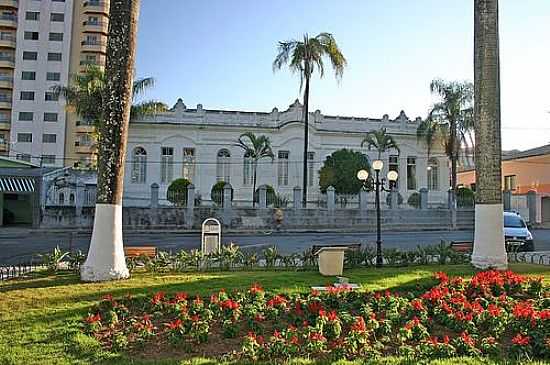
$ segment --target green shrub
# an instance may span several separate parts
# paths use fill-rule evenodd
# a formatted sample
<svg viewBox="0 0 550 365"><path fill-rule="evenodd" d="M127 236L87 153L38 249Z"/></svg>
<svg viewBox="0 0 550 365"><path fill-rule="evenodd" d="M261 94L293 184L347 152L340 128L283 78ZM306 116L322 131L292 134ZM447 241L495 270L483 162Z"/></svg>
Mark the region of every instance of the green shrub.
<svg viewBox="0 0 550 365"><path fill-rule="evenodd" d="M182 207L187 205L187 193L188 187L191 183L188 179L180 178L173 181L169 186L167 190L167 200L176 206Z"/></svg>
<svg viewBox="0 0 550 365"><path fill-rule="evenodd" d="M227 183L223 181L220 181L213 185L213 186L211 190L211 199L218 205L223 205L224 194L223 193L224 188ZM233 200L234 192L233 188L231 186L231 200Z"/></svg>
<svg viewBox="0 0 550 365"><path fill-rule="evenodd" d="M276 193L273 187L269 185L265 185L266 187L266 200L267 206L271 206L274 202L276 198ZM254 197L254 201L255 203L259 203L259 187L255 190Z"/></svg>
<svg viewBox="0 0 550 365"><path fill-rule="evenodd" d="M420 194L417 192L413 192L409 197L407 202L409 206L411 206L418 209L419 207L420 209Z"/></svg>
<svg viewBox="0 0 550 365"><path fill-rule="evenodd" d="M402 197L401 193L397 192L398 196L398 205L402 205L403 203L403 195ZM386 202L387 206L390 206L391 199L391 195L389 192L386 197Z"/></svg>
<svg viewBox="0 0 550 365"><path fill-rule="evenodd" d="M457 191L457 206L460 207L472 207L474 206L475 194L471 189L464 187L460 187Z"/></svg>

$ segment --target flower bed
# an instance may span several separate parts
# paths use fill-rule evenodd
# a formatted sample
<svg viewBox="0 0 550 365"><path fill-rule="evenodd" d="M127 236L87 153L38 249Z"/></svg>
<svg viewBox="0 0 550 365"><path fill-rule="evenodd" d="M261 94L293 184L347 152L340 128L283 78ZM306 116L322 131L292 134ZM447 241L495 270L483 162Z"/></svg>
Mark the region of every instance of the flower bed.
<svg viewBox="0 0 550 365"><path fill-rule="evenodd" d="M524 358L550 358L550 288L544 287L540 279L524 277L510 272L487 271L478 273L468 282L459 277L449 278L443 273L436 274L438 283L423 293L361 292L332 288L326 292L287 295L270 293L255 285L246 291L228 293L223 290L207 298L193 297L183 292L168 296L159 291L151 297L121 298L105 297L83 321L85 332L98 339L106 349L125 351L134 356L153 358L168 357L184 358L197 356L242 358L274 361L301 356L323 359L374 357L392 355L422 358L444 358L464 355Z"/></svg>

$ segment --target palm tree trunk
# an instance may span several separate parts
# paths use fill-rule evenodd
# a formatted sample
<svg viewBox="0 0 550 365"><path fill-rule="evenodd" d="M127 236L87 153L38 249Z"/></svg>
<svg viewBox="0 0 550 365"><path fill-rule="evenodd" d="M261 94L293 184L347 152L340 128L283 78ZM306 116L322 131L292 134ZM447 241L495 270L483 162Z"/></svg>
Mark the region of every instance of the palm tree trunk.
<svg viewBox="0 0 550 365"><path fill-rule="evenodd" d="M252 193L253 201L253 207L255 207L255 203L256 203L254 198L255 196L256 190L257 172L257 160L253 161L253 195ZM258 194L258 199L259 201L260 197Z"/></svg>
<svg viewBox="0 0 550 365"><path fill-rule="evenodd" d="M306 82L304 94L304 142L303 165L303 191L302 204L303 208L307 208L307 201L308 179L308 154L309 126L309 97L310 77L306 69Z"/></svg>
<svg viewBox="0 0 550 365"><path fill-rule="evenodd" d="M474 108L475 136L476 196L474 245L472 257L472 263L475 267L484 269L489 267L503 269L507 267L507 257L505 246L503 224L503 213L501 179L501 148L499 46L498 17L498 0L474 0L474 56L475 102Z"/></svg>
<svg viewBox="0 0 550 365"><path fill-rule="evenodd" d="M136 48L137 26L139 10L139 0L110 0L110 15L106 65L106 86L104 110L103 115L104 119L99 129L99 151L97 197L93 233L87 258L81 269L81 279L85 281L102 281L127 278L129 274L125 261L122 237L122 204L124 169L132 95L132 89Z"/></svg>

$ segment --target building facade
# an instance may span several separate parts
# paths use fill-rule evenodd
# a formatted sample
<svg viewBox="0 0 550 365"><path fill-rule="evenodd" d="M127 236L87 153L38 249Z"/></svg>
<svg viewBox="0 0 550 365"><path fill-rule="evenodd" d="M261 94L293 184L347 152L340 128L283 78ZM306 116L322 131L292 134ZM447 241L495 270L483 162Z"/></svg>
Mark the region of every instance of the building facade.
<svg viewBox="0 0 550 365"><path fill-rule="evenodd" d="M0 0L0 154L45 166L88 166L92 161L92 137L93 127L67 110L64 99L56 97L52 90L53 85L69 85L71 74L82 72L87 65L94 64L104 67L108 24L109 1L89 0Z"/></svg>
<svg viewBox="0 0 550 365"><path fill-rule="evenodd" d="M272 186L277 193L292 197L294 187L302 185L303 127L302 116L304 111L298 100L282 112L275 108L270 112L247 112L241 111L207 110L200 104L194 109L188 109L181 98L170 111L145 119L132 122L129 131L124 200L127 205L148 205L151 185L158 184L160 202L166 204L166 191L171 181L182 176L193 183L203 202L211 200L211 187L219 181L229 182L234 190L234 202L250 203L252 194L252 163L235 144L241 134L248 131L269 137L275 157L273 161L265 159L259 161L257 173L257 186L265 184ZM449 176L447 157L436 147L429 157L426 147L417 141L416 132L420 118L411 121L403 111L396 119L390 119L386 114L381 119L324 115L318 110L310 114L309 176L308 201L314 201L320 198L318 172L327 156L339 149L346 148L364 152L373 161L378 153L360 145L368 131L384 128L395 137L401 152L391 151L382 155L384 164L383 177L390 168L399 173L398 188L404 200L411 194L425 187L431 191L430 200L446 204Z"/></svg>

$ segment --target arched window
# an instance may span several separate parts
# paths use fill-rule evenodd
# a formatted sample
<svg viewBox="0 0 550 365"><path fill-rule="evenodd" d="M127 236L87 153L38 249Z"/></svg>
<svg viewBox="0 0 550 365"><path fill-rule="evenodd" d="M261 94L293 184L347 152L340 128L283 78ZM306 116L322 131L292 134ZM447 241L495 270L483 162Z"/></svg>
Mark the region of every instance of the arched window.
<svg viewBox="0 0 550 365"><path fill-rule="evenodd" d="M243 162L243 185L252 185L253 181L253 161L249 154L248 153L244 155Z"/></svg>
<svg viewBox="0 0 550 365"><path fill-rule="evenodd" d="M75 196L72 192L69 196L69 204L72 205L70 206L75 205Z"/></svg>
<svg viewBox="0 0 550 365"><path fill-rule="evenodd" d="M432 158L428 160L427 174L428 186L428 190L439 190L439 164L437 160L433 158Z"/></svg>
<svg viewBox="0 0 550 365"><path fill-rule="evenodd" d="M224 181L230 184L230 157L231 159L230 153L227 149L223 149L218 152L217 157L217 172L216 170L217 181Z"/></svg>
<svg viewBox="0 0 550 365"><path fill-rule="evenodd" d="M58 198L59 205L63 206L65 203L65 197L64 193L60 192L62 193L59 193Z"/></svg>
<svg viewBox="0 0 550 365"><path fill-rule="evenodd" d="M146 174L147 154L144 148L140 147L136 147L133 152L132 170L131 179L132 183L136 183L143 184L146 182Z"/></svg>

